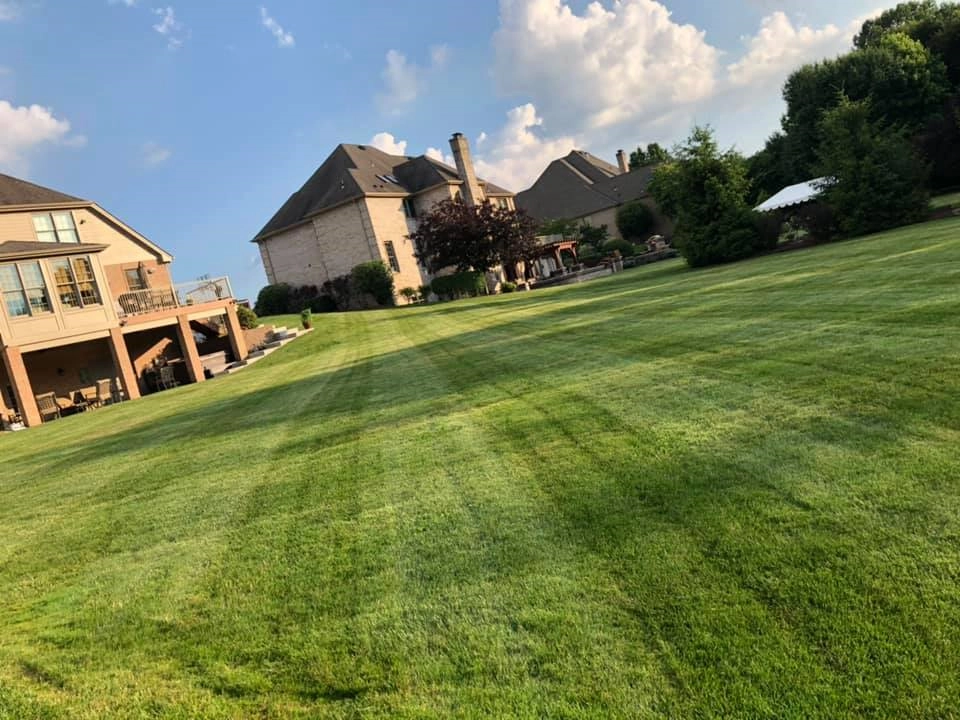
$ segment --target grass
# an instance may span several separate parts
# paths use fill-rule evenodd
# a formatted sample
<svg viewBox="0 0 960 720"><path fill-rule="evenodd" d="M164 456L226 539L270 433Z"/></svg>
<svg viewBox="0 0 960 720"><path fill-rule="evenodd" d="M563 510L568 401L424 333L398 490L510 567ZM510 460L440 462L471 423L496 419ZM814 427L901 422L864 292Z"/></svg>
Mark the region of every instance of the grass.
<svg viewBox="0 0 960 720"><path fill-rule="evenodd" d="M392 311L314 317L318 330L241 374L0 437L0 718L234 718L489 717L556 718L950 718L960 709L960 459L959 220L944 220L864 239L694 272L673 260L579 286Z"/></svg>
<svg viewBox="0 0 960 720"><path fill-rule="evenodd" d="M949 207L955 207L960 206L960 192L951 193L937 196L931 198L931 207L934 209L939 209Z"/></svg>

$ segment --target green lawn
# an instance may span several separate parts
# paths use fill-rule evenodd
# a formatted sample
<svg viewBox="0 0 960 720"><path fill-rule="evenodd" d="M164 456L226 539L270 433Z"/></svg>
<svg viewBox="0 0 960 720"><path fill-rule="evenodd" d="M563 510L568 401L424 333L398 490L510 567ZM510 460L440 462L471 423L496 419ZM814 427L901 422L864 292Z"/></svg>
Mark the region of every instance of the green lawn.
<svg viewBox="0 0 960 720"><path fill-rule="evenodd" d="M960 710L960 220L945 220L878 236L694 272L675 260L577 286L424 307L316 317L317 330L241 374L0 437L0 718L386 717L673 718L950 718Z"/></svg>
<svg viewBox="0 0 960 720"><path fill-rule="evenodd" d="M960 192L956 192L948 194L936 196L931 199L931 208L938 209L946 207L960 207Z"/></svg>

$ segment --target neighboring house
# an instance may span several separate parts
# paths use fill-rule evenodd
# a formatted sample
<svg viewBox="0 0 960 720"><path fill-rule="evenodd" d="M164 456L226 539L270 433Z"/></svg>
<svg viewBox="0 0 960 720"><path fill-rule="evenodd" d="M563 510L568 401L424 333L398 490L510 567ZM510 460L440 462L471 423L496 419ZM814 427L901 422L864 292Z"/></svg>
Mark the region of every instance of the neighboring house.
<svg viewBox="0 0 960 720"><path fill-rule="evenodd" d="M51 393L62 410L83 407L84 401L135 399L156 389L161 365L166 384L203 381L205 375L194 336L217 335L217 324L226 328L228 337L217 339L228 347L237 361L248 354L227 279L223 278L181 286L171 283L170 255L97 204L0 174L0 350L0 417L7 422L16 414L30 427L43 421L38 405L49 407Z"/></svg>
<svg viewBox="0 0 960 720"><path fill-rule="evenodd" d="M606 225L611 238L621 238L616 221L616 213L622 205L638 198L654 212L655 224L649 234L671 235L673 231L669 220L660 214L647 189L654 168L646 167L631 171L627 167L626 157L623 150L617 152L619 168L583 150L572 150L566 157L552 161L530 188L517 194L515 204L540 222L563 219L598 227Z"/></svg>
<svg viewBox="0 0 960 720"><path fill-rule="evenodd" d="M457 169L423 155L415 157L392 155L367 145L340 144L305 184L293 194L253 240L258 244L269 283L322 286L324 282L350 273L356 265L371 261L383 261L394 273L396 290L428 284L433 277L418 262L409 235L415 231L418 216L428 212L440 201L459 198L469 205L490 201L507 208L514 209L514 193L476 177L467 140L459 132L449 140Z"/></svg>

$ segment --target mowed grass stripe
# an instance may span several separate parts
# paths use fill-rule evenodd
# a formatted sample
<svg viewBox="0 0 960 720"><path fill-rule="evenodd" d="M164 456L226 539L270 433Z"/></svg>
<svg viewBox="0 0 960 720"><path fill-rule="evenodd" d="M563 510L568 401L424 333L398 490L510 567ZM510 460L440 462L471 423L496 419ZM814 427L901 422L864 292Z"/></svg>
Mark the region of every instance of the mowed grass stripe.
<svg viewBox="0 0 960 720"><path fill-rule="evenodd" d="M13 543L0 551L0 647L0 717L951 717L960 703L958 680L960 545L958 511L956 282L960 268L960 222L953 220L694 273L668 262L579 286L392 311L317 317L317 331L241 374L1 438L0 532Z"/></svg>

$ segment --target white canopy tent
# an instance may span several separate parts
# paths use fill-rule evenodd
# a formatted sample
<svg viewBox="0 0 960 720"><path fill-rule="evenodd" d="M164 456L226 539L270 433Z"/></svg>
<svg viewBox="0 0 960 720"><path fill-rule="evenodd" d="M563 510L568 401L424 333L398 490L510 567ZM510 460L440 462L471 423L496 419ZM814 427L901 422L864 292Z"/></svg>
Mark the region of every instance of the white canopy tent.
<svg viewBox="0 0 960 720"><path fill-rule="evenodd" d="M816 199L820 194L824 185L830 183L831 177L821 177L786 187L753 209L758 212L766 212L801 204Z"/></svg>

